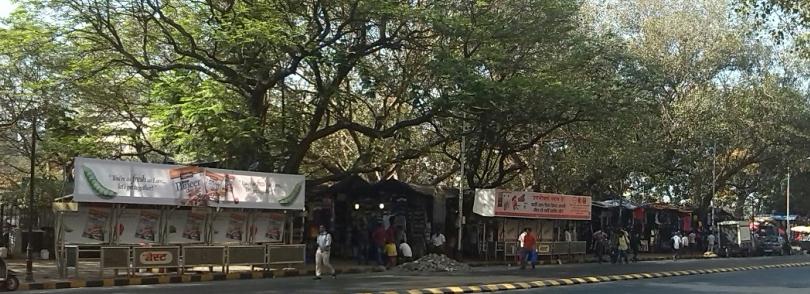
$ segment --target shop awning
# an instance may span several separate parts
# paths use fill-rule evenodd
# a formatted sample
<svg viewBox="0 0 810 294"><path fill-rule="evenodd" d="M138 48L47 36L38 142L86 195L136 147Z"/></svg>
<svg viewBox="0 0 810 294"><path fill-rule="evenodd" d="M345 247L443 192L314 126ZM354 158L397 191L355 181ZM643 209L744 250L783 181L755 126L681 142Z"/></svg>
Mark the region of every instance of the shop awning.
<svg viewBox="0 0 810 294"><path fill-rule="evenodd" d="M634 205L634 204L627 200L606 200L604 201L593 201L593 206L596 206L602 208L616 208L621 206L622 207L626 209L632 210L637 208L638 206Z"/></svg>

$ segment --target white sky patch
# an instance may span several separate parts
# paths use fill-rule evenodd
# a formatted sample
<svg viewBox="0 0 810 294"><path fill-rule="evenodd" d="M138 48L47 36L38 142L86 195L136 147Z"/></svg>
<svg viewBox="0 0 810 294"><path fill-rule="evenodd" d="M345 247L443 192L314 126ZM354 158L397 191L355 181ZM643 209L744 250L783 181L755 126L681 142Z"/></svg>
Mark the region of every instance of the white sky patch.
<svg viewBox="0 0 810 294"><path fill-rule="evenodd" d="M13 11L16 6L16 4L12 4L10 0L0 0L0 17L6 17Z"/></svg>

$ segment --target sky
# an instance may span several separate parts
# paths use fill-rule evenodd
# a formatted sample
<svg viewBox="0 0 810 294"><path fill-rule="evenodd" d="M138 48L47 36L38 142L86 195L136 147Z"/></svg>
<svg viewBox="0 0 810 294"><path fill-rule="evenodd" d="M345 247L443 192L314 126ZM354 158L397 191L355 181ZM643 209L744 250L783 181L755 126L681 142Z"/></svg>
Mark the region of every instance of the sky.
<svg viewBox="0 0 810 294"><path fill-rule="evenodd" d="M13 9L14 7L10 0L0 0L0 17L5 17L9 15Z"/></svg>

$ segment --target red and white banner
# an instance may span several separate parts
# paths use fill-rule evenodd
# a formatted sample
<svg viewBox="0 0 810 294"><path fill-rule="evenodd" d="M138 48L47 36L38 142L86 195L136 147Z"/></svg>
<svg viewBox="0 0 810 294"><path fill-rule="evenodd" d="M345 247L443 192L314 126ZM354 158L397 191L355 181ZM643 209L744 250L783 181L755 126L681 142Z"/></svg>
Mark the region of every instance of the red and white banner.
<svg viewBox="0 0 810 294"><path fill-rule="evenodd" d="M473 211L479 215L488 216L511 217L545 219L586 220L591 220L591 197L531 192L520 192L491 189L476 191L476 199Z"/></svg>

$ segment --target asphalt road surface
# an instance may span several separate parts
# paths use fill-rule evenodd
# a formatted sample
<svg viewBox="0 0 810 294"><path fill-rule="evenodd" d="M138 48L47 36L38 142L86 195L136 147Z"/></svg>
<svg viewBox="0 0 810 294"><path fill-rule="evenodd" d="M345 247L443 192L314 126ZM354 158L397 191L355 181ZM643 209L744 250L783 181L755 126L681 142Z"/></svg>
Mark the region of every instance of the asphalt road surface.
<svg viewBox="0 0 810 294"><path fill-rule="evenodd" d="M250 280L238 280L194 283L97 288L89 288L27 291L23 293L58 293L121 294L140 293L199 294L212 293L216 294L229 293L249 294L294 293L347 293L370 292L449 286L457 286L534 281L544 279L581 277L585 276L691 270L804 262L810 261L810 256L791 256L787 257L767 257L731 259L661 261L642 262L633 264L614 265L608 264L580 264L540 266L535 271L503 267L475 268L473 272L461 273L421 273L387 272L363 274L341 275L336 279L326 278L317 282L310 277L302 277ZM626 283L642 283L678 285L679 278L672 277L645 281L628 281L590 285L582 285L535 290L554 293L580 287L604 287L609 290L622 286ZM764 275L765 270L756 270L748 272L738 273L743 276L759 278L749 278L753 284L772 285L770 275ZM716 281L720 273L690 277L691 281ZM786 271L801 271L807 280L808 269L802 268L786 269ZM682 293L695 293L694 291L675 287ZM655 293L631 291L635 288L621 288L632 293ZM810 293L806 288L802 293ZM787 292L776 291L771 294Z"/></svg>
<svg viewBox="0 0 810 294"><path fill-rule="evenodd" d="M641 293L670 294L696 294L709 293L720 294L724 293L747 294L805 294L810 293L810 267L773 269L735 272L693 276L684 276L658 279L623 281L594 284L577 285L564 287L511 291L507 293L550 293L583 294L600 293L598 294Z"/></svg>

